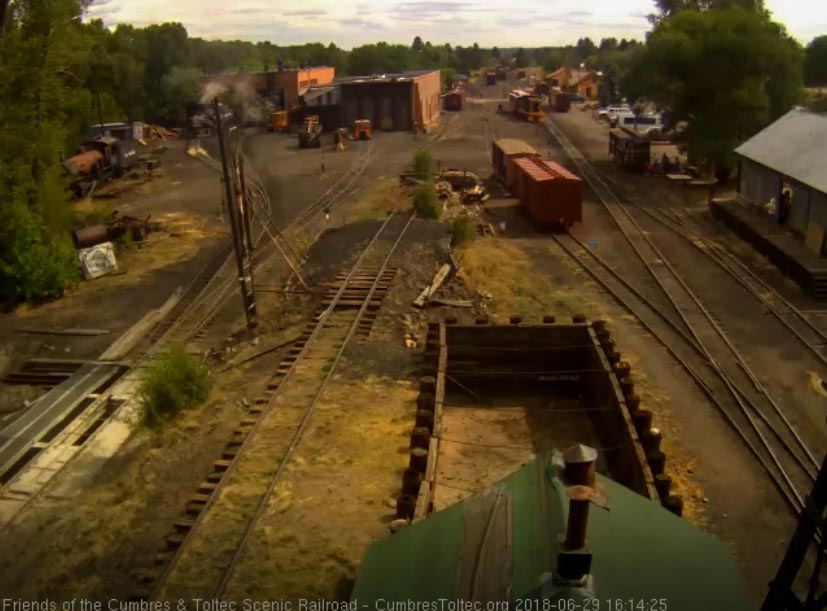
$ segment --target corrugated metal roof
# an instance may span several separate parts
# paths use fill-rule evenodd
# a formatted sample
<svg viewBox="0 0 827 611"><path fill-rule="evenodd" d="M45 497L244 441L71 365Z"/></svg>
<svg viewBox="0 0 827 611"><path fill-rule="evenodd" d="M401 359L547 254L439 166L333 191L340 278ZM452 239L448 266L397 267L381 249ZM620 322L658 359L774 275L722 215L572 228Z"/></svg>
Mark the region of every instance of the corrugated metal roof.
<svg viewBox="0 0 827 611"><path fill-rule="evenodd" d="M544 167L551 173L556 175L557 177L569 180L581 181L581 179L561 165L549 159L535 159L534 162Z"/></svg>
<svg viewBox="0 0 827 611"><path fill-rule="evenodd" d="M522 140L516 139L499 139L494 142L495 146L501 150L506 155L521 154L534 154L537 152L535 148Z"/></svg>
<svg viewBox="0 0 827 611"><path fill-rule="evenodd" d="M339 86L321 86L317 87L312 87L307 90L302 96L305 102L307 102L322 96L332 91L336 90Z"/></svg>
<svg viewBox="0 0 827 611"><path fill-rule="evenodd" d="M792 178L823 193L827 193L827 115L815 113L801 109L794 109L736 148L735 153Z"/></svg>
<svg viewBox="0 0 827 611"><path fill-rule="evenodd" d="M568 502L559 464L561 459L545 454L480 494L468 498L373 544L365 553L351 598L364 606L376 601L394 601L479 600L480 590L500 592L498 585L505 584L511 601L544 596L540 586L546 581L549 564L556 567L561 535L565 530ZM666 599L670 611L695 611L699 609L722 609L742 611L752 608L743 581L725 545L713 535L701 531L653 502L597 473L597 485L607 500L608 510L595 506L589 510L588 543L593 559L591 566L597 599L647 600ZM478 587L467 589L469 581Z"/></svg>
<svg viewBox="0 0 827 611"><path fill-rule="evenodd" d="M528 157L522 157L515 160L514 164L523 169L530 177L536 181L554 180L561 179L580 181L580 178L576 176L558 164L550 160Z"/></svg>

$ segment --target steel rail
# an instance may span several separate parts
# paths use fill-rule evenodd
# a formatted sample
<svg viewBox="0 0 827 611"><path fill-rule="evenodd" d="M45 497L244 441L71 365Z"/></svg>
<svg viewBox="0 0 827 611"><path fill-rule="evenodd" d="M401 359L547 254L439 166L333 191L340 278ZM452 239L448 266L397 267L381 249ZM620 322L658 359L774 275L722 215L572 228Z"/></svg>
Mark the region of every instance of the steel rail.
<svg viewBox="0 0 827 611"><path fill-rule="evenodd" d="M652 311L655 315L672 328L716 374L719 373L714 364L693 337L689 337L686 333L663 313L660 309L653 306L650 300L641 293L595 252L587 247L580 239L572 235L568 235L581 249L597 261L603 268ZM745 392L733 380L732 385L739 395L756 413L769 430L791 455L803 470L807 473L808 467L798 457L790 447L788 443L760 410L755 410L754 406L747 397Z"/></svg>
<svg viewBox="0 0 827 611"><path fill-rule="evenodd" d="M584 178L594 191L603 206L610 215L628 243L630 244L671 303L674 309L718 372L721 379L747 419L781 475L787 483L796 499L798 507L802 506L801 496L775 454L749 414L747 403L766 423L766 418L754 403L745 400L745 394L736 388L730 376L726 374L709 351L677 303L673 294L667 289L662 280L654 271L614 212L608 204L606 194L611 198L641 236L658 259L667 268L674 279L733 354L744 373L751 372L738 351L725 335L719 324L657 247L645 233L631 214L585 158L559 129L547 120L546 125L581 171ZM773 400L759 382L755 388L772 404ZM801 461L795 453L790 450L788 444L783 444L795 461L801 466ZM757 379L753 376L747 375L754 384ZM812 477L806 468L804 473Z"/></svg>
<svg viewBox="0 0 827 611"><path fill-rule="evenodd" d="M565 245L559 236L553 237L562 250L584 270L590 277L607 291L619 305L637 319L640 323L664 348L687 373L694 381L703 393L716 408L753 454L766 472L787 503L796 511L800 511L800 506L795 497L787 488L782 480L778 478L775 471L739 424L735 420L710 386L702 377L661 333L657 331L653 325L614 288L578 256L572 249ZM683 330L672 321L664 316L644 297L635 295L640 301L663 320L672 331L686 339ZM614 271L609 267L604 267L609 271Z"/></svg>
<svg viewBox="0 0 827 611"><path fill-rule="evenodd" d="M697 249L718 265L730 276L740 284L766 307L774 316L792 332L794 336L818 358L823 364L827 365L827 358L797 330L792 325L767 299L751 286L730 266L723 260L722 255L714 255L689 238L686 233L676 229L668 222L642 207L634 206L675 233L682 236ZM790 432L794 437L814 468L818 469L819 463L776 402L767 394L767 398L776 413ZM751 370L745 367L744 371L759 391L764 393L763 387ZM723 248L719 245L715 245L693 231L694 238L712 248ZM790 304L791 312L803 319L803 314ZM678 223L687 231L692 231L686 224ZM811 471L810 475L814 482L815 471Z"/></svg>
<svg viewBox="0 0 827 611"><path fill-rule="evenodd" d="M827 344L827 335L817 327L796 307L769 285L716 240L701 235L690 227L689 224L673 215L660 210L654 212L636 204L631 204L674 233L682 237L712 260L737 281L757 299L809 349L822 364L827 365L827 358L817 346L803 336L765 295L746 280L743 274L747 275L765 291L769 293L785 307L793 315L808 327L820 339L822 344ZM709 249L701 248L698 242L706 245ZM736 268L744 273L738 274ZM682 231L674 226L679 225Z"/></svg>
<svg viewBox="0 0 827 611"><path fill-rule="evenodd" d="M264 416L287 381L293 374L314 341L318 337L338 302L344 294L350 281L356 273L370 249L394 217L390 215L382 224L364 249L326 308L319 316L313 330L299 353L283 376L280 386L271 397L267 406L241 444L211 495L181 542L165 566L161 574L156 581L149 600L158 600L169 578L196 531L200 525L231 475L235 470L244 451L251 443L264 420ZM405 228L410 224L410 219Z"/></svg>
<svg viewBox="0 0 827 611"><path fill-rule="evenodd" d="M288 462L301 440L305 429L326 389L328 383L332 377L341 358L353 337L364 314L367 310L382 278L383 273L415 217L415 214L411 214L385 257L363 302L352 321L347 334L333 359L327 372L304 414L288 447L257 506L254 514L246 526L244 534L224 574L213 595L216 599L223 597L236 569L248 546L253 530L268 507L268 503L277 484L280 480ZM341 295L359 266L357 261L337 294ZM375 241L375 236L362 255L361 260ZM330 304L328 310L332 312L334 306Z"/></svg>

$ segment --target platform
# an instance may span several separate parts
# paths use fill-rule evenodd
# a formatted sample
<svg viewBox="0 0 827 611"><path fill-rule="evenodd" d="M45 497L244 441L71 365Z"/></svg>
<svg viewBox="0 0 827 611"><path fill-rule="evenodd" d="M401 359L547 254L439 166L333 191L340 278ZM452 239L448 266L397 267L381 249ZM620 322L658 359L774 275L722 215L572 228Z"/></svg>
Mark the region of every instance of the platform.
<svg viewBox="0 0 827 611"><path fill-rule="evenodd" d="M817 255L806 246L803 240L795 237L783 226L779 225L767 215L763 215L735 199L714 199L709 203L712 215L769 259L780 271L792 279L804 289L819 298L827 298L827 258Z"/></svg>

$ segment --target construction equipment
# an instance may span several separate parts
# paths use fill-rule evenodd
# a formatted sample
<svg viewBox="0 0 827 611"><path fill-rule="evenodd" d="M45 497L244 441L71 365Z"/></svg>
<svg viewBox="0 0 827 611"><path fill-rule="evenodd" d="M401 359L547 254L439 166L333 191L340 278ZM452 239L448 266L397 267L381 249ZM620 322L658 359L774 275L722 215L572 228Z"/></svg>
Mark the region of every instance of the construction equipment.
<svg viewBox="0 0 827 611"><path fill-rule="evenodd" d="M334 138L333 149L336 151L344 151L346 147L345 143L347 139L347 128L338 128L334 134Z"/></svg>
<svg viewBox="0 0 827 611"><path fill-rule="evenodd" d="M523 117L530 122L539 122L544 118L544 114L541 108L541 101L539 96L534 95L522 90L518 89L511 92L509 95L510 111Z"/></svg>
<svg viewBox="0 0 827 611"><path fill-rule="evenodd" d="M276 111L273 111L270 116L269 131L274 132L283 132L288 130L288 118L287 111L283 110Z"/></svg>
<svg viewBox="0 0 827 611"><path fill-rule="evenodd" d="M321 148L321 141L322 125L320 124L318 115L312 115L306 117L300 130L298 136L299 148L306 148L310 147L317 148Z"/></svg>
<svg viewBox="0 0 827 611"><path fill-rule="evenodd" d="M356 120L354 126L354 138L357 140L368 140L372 139L372 125L370 120L366 119L359 120Z"/></svg>

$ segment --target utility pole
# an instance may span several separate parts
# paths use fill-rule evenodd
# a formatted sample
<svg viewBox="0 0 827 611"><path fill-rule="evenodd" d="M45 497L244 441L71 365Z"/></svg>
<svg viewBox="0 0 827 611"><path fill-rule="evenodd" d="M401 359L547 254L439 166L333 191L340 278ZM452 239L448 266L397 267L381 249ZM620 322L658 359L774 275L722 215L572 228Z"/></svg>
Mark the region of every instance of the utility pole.
<svg viewBox="0 0 827 611"><path fill-rule="evenodd" d="M257 325L257 314L252 279L252 263L244 237L244 225L242 209L241 188L238 172L233 170L237 166L237 162L231 163L229 158L230 154L227 130L223 123L218 97L213 102L220 149L222 167L228 215L230 220L240 291L248 329L254 329Z"/></svg>

